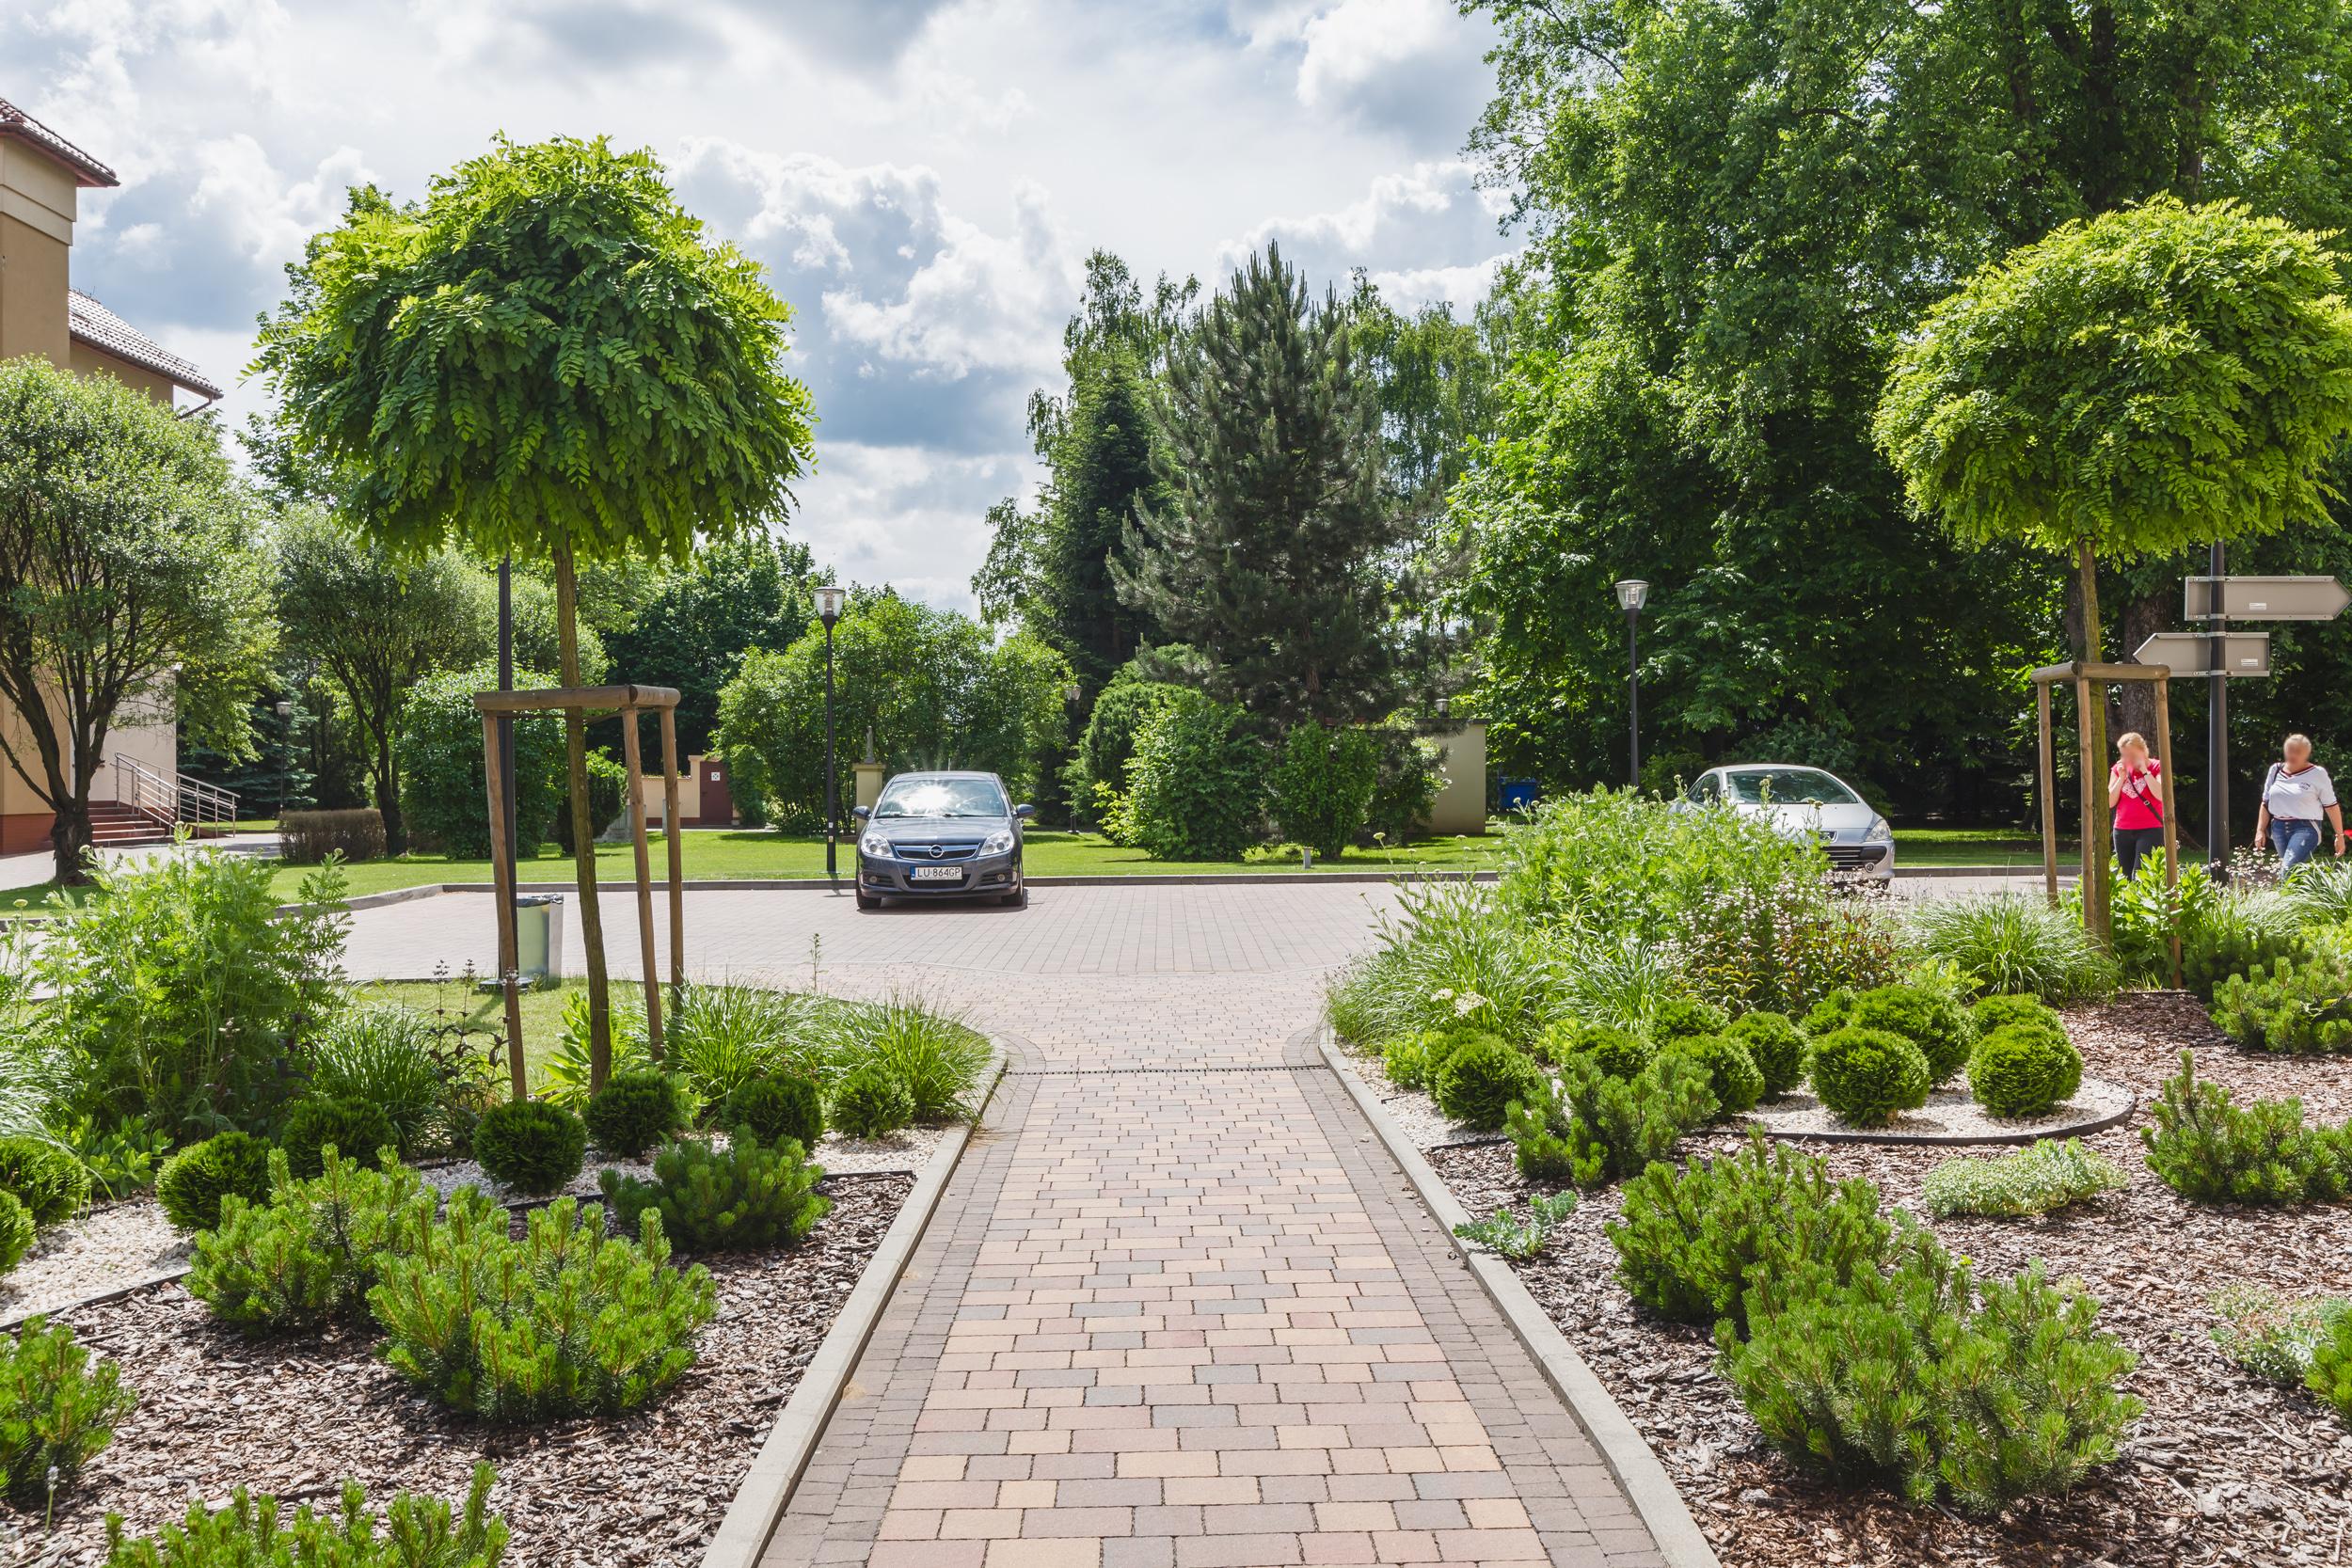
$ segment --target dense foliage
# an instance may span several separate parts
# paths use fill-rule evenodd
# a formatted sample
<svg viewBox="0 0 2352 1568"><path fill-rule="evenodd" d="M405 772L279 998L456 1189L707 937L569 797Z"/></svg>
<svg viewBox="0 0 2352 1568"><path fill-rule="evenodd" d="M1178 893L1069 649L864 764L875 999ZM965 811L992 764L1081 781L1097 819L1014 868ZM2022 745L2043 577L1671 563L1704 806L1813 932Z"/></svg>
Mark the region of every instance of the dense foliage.
<svg viewBox="0 0 2352 1568"><path fill-rule="evenodd" d="M1242 708L1187 690L1166 701L1141 726L1127 768L1136 842L1153 858L1165 860L1235 860L1261 837L1264 805L1264 752L1261 741L1249 732Z"/></svg>
<svg viewBox="0 0 2352 1568"><path fill-rule="evenodd" d="M1978 1042L1966 1063L1971 1094L1994 1117L2040 1117L2072 1097L2080 1086L2083 1069L2082 1055L2061 1030L2015 1023L1994 1030Z"/></svg>
<svg viewBox="0 0 2352 1568"><path fill-rule="evenodd" d="M239 1194L223 1199L218 1224L198 1233L186 1289L224 1323L253 1330L310 1330L364 1318L369 1292L390 1257L408 1249L433 1222L439 1196L416 1172L389 1159L377 1166L329 1149L319 1176L296 1180L282 1150L271 1153L267 1201L250 1204Z"/></svg>
<svg viewBox="0 0 2352 1568"><path fill-rule="evenodd" d="M0 1496L27 1513L47 1513L57 1492L72 1485L85 1464L110 1443L116 1427L135 1409L135 1395L121 1385L119 1365L108 1357L93 1361L87 1349L76 1343L72 1328L37 1315L27 1319L11 1337L0 1338Z"/></svg>
<svg viewBox="0 0 2352 1568"><path fill-rule="evenodd" d="M755 1137L770 1142L787 1137L812 1149L824 1132L822 1091L813 1078L786 1074L750 1080L739 1085L720 1105L719 1121L728 1127L747 1127Z"/></svg>
<svg viewBox="0 0 2352 1568"><path fill-rule="evenodd" d="M681 1082L668 1074L649 1069L614 1073L588 1101L582 1117L587 1135L600 1151L626 1159L636 1159L684 1129L690 1117Z"/></svg>
<svg viewBox="0 0 2352 1568"><path fill-rule="evenodd" d="M486 1462L476 1464L462 1513L454 1516L448 1501L402 1491L392 1496L380 1524L367 1512L365 1489L356 1481L345 1481L337 1513L318 1513L307 1502L286 1515L276 1497L257 1497L239 1485L222 1509L201 1500L190 1504L183 1521L151 1538L128 1538L118 1516L109 1518L107 1568L500 1568L509 1535L506 1524L486 1506L496 1474Z"/></svg>
<svg viewBox="0 0 2352 1568"><path fill-rule="evenodd" d="M2158 1099L2149 1107L2154 1125L2139 1129L2149 1165L2168 1185L2193 1201L2289 1206L2334 1199L2352 1186L2352 1125L2340 1129L2308 1125L2300 1100L2258 1101L2249 1106L2238 1105L2228 1089L2196 1076L2193 1052L2183 1051L2181 1073L2165 1080Z"/></svg>
<svg viewBox="0 0 2352 1568"><path fill-rule="evenodd" d="M491 850L483 719L472 696L497 688L494 667L479 665L436 673L406 688L397 734L397 760L408 825L420 844L455 858L485 859ZM518 844L534 847L551 836L564 795L563 736L559 722L538 715L516 720L515 821ZM517 670L516 685L524 689L560 684L541 673Z"/></svg>
<svg viewBox="0 0 2352 1568"><path fill-rule="evenodd" d="M558 1193L581 1173L588 1132L579 1115L546 1101L517 1101L497 1104L485 1113L473 1134L472 1152L490 1179L526 1196Z"/></svg>
<svg viewBox="0 0 2352 1568"><path fill-rule="evenodd" d="M1824 1107L1849 1124L1867 1127L1886 1124L1902 1112L1925 1105L1931 1085L1931 1071L1926 1057L1908 1038L1883 1031L1844 1025L1814 1038L1808 1057L1808 1071L1816 1094Z"/></svg>
<svg viewBox="0 0 2352 1568"><path fill-rule="evenodd" d="M1705 1067L1679 1052L1661 1053L1631 1079L1611 1076L1587 1056L1572 1056L1563 1064L1556 1082L1545 1082L1537 1093L1510 1106L1506 1122L1518 1170L1531 1180L1591 1187L1628 1177L1668 1156L1683 1132L1710 1119L1717 1111Z"/></svg>
<svg viewBox="0 0 2352 1568"><path fill-rule="evenodd" d="M212 1230L220 1221L223 1199L233 1195L250 1203L261 1203L270 1190L271 1146L262 1139L232 1130L182 1148L165 1163L156 1181L157 1199L169 1222L182 1232Z"/></svg>
<svg viewBox="0 0 2352 1568"><path fill-rule="evenodd" d="M296 1177L315 1177L323 1171L325 1151L329 1148L348 1149L357 1160L372 1161L380 1148L397 1149L398 1136L389 1118L381 1105L364 1098L326 1096L313 1093L297 1101L287 1114L278 1140Z"/></svg>
<svg viewBox="0 0 2352 1568"><path fill-rule="evenodd" d="M0 1138L0 1191L9 1192L24 1207L37 1227L46 1228L75 1217L88 1205L91 1185L88 1175L71 1152L51 1143L29 1136Z"/></svg>
<svg viewBox="0 0 2352 1568"><path fill-rule="evenodd" d="M1473 1037L1450 1053L1433 1074L1431 1088L1438 1106L1449 1118L1476 1132L1493 1132L1503 1127L1507 1108L1513 1101L1532 1100L1541 1092L1544 1075L1528 1055L1496 1037Z"/></svg>
<svg viewBox="0 0 2352 1568"><path fill-rule="evenodd" d="M1337 859L1366 825L1377 775L1378 752L1371 734L1359 728L1327 729L1322 724L1305 723L1291 728L1267 775L1268 802L1278 830L1286 840L1307 846L1321 859Z"/></svg>
<svg viewBox="0 0 2352 1568"><path fill-rule="evenodd" d="M748 1125L736 1127L724 1148L694 1138L671 1143L655 1156L650 1182L610 1170L600 1173L601 1189L617 1220L632 1230L642 1229L648 1212L659 1213L660 1233L689 1253L798 1245L833 1205L814 1189L825 1173L807 1160L804 1146L788 1136L764 1142Z"/></svg>
<svg viewBox="0 0 2352 1568"><path fill-rule="evenodd" d="M2352 956L2331 945L2300 959L2281 957L2269 965L2256 964L2223 980L2214 991L2211 1012L2215 1025L2238 1045L2277 1053L2352 1053Z"/></svg>

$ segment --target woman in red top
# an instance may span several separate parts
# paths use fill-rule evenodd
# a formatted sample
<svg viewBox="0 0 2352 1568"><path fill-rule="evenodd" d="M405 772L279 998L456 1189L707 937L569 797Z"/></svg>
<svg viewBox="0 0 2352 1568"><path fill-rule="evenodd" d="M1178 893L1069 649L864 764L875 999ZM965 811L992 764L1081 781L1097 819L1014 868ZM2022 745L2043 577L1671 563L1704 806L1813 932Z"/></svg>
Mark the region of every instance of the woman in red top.
<svg viewBox="0 0 2352 1568"><path fill-rule="evenodd" d="M2115 852L2125 879L2136 877L2142 855L2162 847L2164 797L2158 764L2151 759L2144 737L2133 731L2118 737L2119 758L2109 770L2108 794L2113 818Z"/></svg>

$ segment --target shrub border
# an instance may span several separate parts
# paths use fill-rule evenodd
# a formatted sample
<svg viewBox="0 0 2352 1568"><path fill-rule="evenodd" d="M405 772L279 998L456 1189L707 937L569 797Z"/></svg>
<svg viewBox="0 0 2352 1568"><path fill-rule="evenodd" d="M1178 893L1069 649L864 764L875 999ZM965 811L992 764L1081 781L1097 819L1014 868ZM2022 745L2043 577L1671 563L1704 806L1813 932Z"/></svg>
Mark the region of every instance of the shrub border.
<svg viewBox="0 0 2352 1568"><path fill-rule="evenodd" d="M1344 1066L1343 1051L1327 1025L1314 1025L1295 1038L1313 1040L1326 1069L1343 1085L1449 1239L1450 1243L1597 1448L1605 1465L1634 1505L1669 1568L1722 1568L1719 1560L1653 1449L1519 1279L1507 1261L1487 1252L1470 1250L1453 1237L1454 1227L1470 1222L1471 1217L1363 1081Z"/></svg>
<svg viewBox="0 0 2352 1568"><path fill-rule="evenodd" d="M1006 1070L1009 1053L1004 1039L990 1036L991 1054L971 1117L953 1127L923 1168L749 1466L702 1559L703 1568L754 1568L765 1552L879 1323Z"/></svg>

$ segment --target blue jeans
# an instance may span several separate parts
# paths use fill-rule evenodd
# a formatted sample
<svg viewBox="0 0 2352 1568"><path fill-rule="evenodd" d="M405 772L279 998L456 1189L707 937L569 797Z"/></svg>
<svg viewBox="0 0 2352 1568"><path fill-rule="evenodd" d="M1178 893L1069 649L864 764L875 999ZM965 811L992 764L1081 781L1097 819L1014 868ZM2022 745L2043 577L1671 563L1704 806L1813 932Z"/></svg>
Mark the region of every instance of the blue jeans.
<svg viewBox="0 0 2352 1568"><path fill-rule="evenodd" d="M2290 872L2315 854L2320 843L2320 823L2312 820L2273 818L2270 829L2271 844L2280 860L2282 875Z"/></svg>

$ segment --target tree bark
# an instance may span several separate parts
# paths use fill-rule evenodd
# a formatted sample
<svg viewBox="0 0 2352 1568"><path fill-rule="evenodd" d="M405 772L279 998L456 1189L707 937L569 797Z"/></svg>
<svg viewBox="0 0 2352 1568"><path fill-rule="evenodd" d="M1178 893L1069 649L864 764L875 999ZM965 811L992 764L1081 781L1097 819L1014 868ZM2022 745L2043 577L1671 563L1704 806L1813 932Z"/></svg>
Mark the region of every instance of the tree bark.
<svg viewBox="0 0 2352 1568"><path fill-rule="evenodd" d="M403 854L407 847L405 821L400 809L389 721L376 735L373 787L378 810L385 830L387 852L392 855Z"/></svg>
<svg viewBox="0 0 2352 1568"><path fill-rule="evenodd" d="M2151 635L2167 629L2177 597L2159 590L2126 600L2122 612L2120 651L2126 656ZM2114 717L2123 731L2137 732L2148 737L2152 752L2155 747L2154 732L2157 722L2155 688L2153 682L2129 682L2120 687Z"/></svg>
<svg viewBox="0 0 2352 1568"><path fill-rule="evenodd" d="M90 880L85 858L94 840L87 790L78 794L69 791L64 802L55 811L51 833L56 880L62 886L83 885Z"/></svg>
<svg viewBox="0 0 2352 1568"><path fill-rule="evenodd" d="M2105 806L2106 792L2094 776L2084 780L2087 800L2091 802L2084 827L2085 841L2091 847L2083 892L2085 927L2103 948L2111 945L2109 860L2111 856L2111 816ZM2090 540L2078 541L2077 568L2082 608L2082 658L2087 662L2100 662L2103 646L2097 594L2095 558ZM2085 728L2085 768L2106 762L2107 747L2104 694L2094 686L2092 700L2082 704L2077 721Z"/></svg>
<svg viewBox="0 0 2352 1568"><path fill-rule="evenodd" d="M592 817L585 756L585 712L569 708L564 715L575 863L589 1001L591 1094L601 1088L610 1077L612 1063L611 1004L596 881L596 830ZM568 546L559 546L552 554L556 576L561 677L566 688L580 685L577 630L577 590L574 560Z"/></svg>

